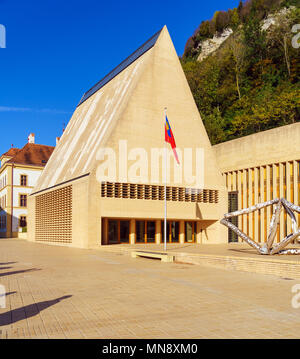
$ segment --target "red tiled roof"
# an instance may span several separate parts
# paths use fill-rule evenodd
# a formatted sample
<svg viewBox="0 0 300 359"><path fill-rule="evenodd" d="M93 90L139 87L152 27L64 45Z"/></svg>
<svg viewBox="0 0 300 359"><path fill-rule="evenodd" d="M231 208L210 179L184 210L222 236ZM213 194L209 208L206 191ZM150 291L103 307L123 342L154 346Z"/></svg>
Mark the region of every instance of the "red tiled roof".
<svg viewBox="0 0 300 359"><path fill-rule="evenodd" d="M55 148L56 147L49 146L30 143L28 143L14 155L15 156L6 163L9 163L24 164L28 165L45 166Z"/></svg>
<svg viewBox="0 0 300 359"><path fill-rule="evenodd" d="M3 156L10 157L14 157L18 152L19 151L21 150L17 148L10 148L9 151L8 151L1 156L1 157Z"/></svg>

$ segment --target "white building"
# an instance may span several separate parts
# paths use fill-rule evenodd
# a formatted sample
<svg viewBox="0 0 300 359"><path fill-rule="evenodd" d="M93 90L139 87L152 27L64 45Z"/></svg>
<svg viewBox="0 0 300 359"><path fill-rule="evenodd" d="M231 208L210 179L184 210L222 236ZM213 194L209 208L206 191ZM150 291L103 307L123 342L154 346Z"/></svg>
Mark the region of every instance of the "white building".
<svg viewBox="0 0 300 359"><path fill-rule="evenodd" d="M35 138L34 134L30 134L28 138L28 142L22 149L12 148L0 157L1 164L0 171L0 237L18 237L20 232L26 232L27 222L27 197L31 192L50 157L55 147L35 144Z"/></svg>

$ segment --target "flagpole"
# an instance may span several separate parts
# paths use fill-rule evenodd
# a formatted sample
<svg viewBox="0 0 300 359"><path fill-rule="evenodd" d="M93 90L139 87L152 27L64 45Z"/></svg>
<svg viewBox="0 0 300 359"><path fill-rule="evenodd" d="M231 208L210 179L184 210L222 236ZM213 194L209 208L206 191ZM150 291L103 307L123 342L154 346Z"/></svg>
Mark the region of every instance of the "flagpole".
<svg viewBox="0 0 300 359"><path fill-rule="evenodd" d="M165 179L164 188L164 195L165 199L164 210L164 251L168 250L167 249L167 185L166 187L167 181L167 145L165 140L164 142L165 146L164 147L165 167L165 176L164 181ZM167 108L165 108L164 111L164 126L166 126L166 114Z"/></svg>

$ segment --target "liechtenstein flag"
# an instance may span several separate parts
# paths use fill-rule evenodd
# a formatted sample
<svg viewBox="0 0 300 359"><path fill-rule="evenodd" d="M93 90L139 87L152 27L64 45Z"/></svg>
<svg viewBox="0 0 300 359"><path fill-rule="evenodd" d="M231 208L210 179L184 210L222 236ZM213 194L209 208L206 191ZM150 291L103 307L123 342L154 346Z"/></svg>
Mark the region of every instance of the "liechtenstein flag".
<svg viewBox="0 0 300 359"><path fill-rule="evenodd" d="M172 132L171 127L168 120L167 115L165 117L165 142L166 142L170 143L171 147L172 147L175 158L178 164L179 164L179 161L176 149L176 145L174 137Z"/></svg>

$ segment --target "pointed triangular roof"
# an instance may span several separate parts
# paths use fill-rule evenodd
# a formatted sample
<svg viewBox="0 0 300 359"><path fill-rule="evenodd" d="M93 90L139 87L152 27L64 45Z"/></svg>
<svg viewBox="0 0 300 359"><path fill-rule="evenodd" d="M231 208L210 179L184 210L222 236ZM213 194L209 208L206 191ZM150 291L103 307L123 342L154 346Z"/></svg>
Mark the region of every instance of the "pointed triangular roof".
<svg viewBox="0 0 300 359"><path fill-rule="evenodd" d="M130 148L142 147L149 151L156 147L163 147L164 143L163 116L163 108L168 106L168 114L178 147L203 148L205 153L205 183L212 189L222 186L223 182L221 174L218 170L216 159L206 132L168 31L165 26L132 55L86 93L81 100L39 180L34 191L37 192L88 174L95 170L98 161L97 156L99 148L108 147L115 149L117 154L119 140L126 139Z"/></svg>
<svg viewBox="0 0 300 359"><path fill-rule="evenodd" d="M119 117L124 110L132 92L135 87L152 50L161 32L161 30L154 35L143 45L88 91L83 96L54 151L53 155L38 181L35 189L38 191L81 176L91 172L93 161L96 155L96 149L102 145Z"/></svg>

